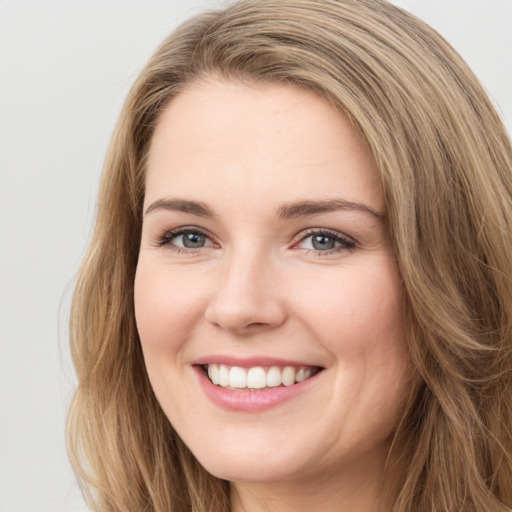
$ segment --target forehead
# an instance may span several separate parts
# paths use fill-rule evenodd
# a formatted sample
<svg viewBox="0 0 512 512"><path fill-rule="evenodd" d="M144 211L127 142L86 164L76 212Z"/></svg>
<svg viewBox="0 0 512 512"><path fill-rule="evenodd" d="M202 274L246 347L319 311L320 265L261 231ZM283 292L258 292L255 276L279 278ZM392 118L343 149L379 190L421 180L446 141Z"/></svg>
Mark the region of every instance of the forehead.
<svg viewBox="0 0 512 512"><path fill-rule="evenodd" d="M229 195L234 202L243 191L247 196L253 190L255 198L262 194L268 199L278 200L284 194L289 201L310 198L327 199L332 195L344 194L344 199L369 202L378 212L385 210L377 169L365 141L359 136L345 116L324 99L310 92L291 85L245 83L235 81L211 80L194 84L174 98L159 119L151 144L148 158L146 192L148 200L155 200L158 194L179 194L193 190L205 200L221 190L225 201Z"/></svg>

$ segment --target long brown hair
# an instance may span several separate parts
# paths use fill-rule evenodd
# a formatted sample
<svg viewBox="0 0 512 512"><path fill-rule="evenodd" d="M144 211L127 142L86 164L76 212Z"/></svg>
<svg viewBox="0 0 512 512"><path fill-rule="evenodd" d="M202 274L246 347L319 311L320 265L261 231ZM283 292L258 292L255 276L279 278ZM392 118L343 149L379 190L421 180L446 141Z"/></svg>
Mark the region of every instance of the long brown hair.
<svg viewBox="0 0 512 512"><path fill-rule="evenodd" d="M71 458L90 504L96 512L228 511L229 503L228 484L209 475L192 456L172 428L155 399L146 374L134 318L133 283L140 238L145 166L148 146L161 111L185 86L207 75L220 74L229 79L292 83L326 98L349 117L354 127L368 142L379 169L387 203L390 234L405 290L409 348L418 377L392 447L407 470L398 480L394 512L471 511L510 511L512 507L512 150L505 129L477 79L456 52L431 28L402 10L382 0L243 0L221 10L201 15L182 25L159 47L135 83L124 106L109 149L102 178L95 229L88 255L81 269L74 296L71 327L72 352L79 383L69 416L68 441Z"/></svg>

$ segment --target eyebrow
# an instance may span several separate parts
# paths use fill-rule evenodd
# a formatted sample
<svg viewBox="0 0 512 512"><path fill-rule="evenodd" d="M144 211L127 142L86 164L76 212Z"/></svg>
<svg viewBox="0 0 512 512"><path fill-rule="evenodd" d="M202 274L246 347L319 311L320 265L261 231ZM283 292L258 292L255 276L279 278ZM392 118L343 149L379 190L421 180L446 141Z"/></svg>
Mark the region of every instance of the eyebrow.
<svg viewBox="0 0 512 512"><path fill-rule="evenodd" d="M341 199L332 199L334 200L303 201L288 203L278 208L276 211L277 216L283 220L305 216L309 216L341 210L346 210L359 211L373 216L379 219L383 219L385 215L364 204ZM160 199L154 202L146 209L145 214L161 209L176 211L193 214L202 217L213 218L216 214L204 203L195 201L180 199L171 198L167 199Z"/></svg>
<svg viewBox="0 0 512 512"><path fill-rule="evenodd" d="M145 214L147 214L155 210L161 209L179 211L196 215L202 217L214 217L215 215L213 211L205 204L201 202L179 199L161 199L154 202L147 208Z"/></svg>
<svg viewBox="0 0 512 512"><path fill-rule="evenodd" d="M341 210L346 210L359 211L373 216L382 220L385 215L364 204L340 199L332 200L306 201L289 203L278 208L277 213L278 217L282 219L287 219L313 215Z"/></svg>

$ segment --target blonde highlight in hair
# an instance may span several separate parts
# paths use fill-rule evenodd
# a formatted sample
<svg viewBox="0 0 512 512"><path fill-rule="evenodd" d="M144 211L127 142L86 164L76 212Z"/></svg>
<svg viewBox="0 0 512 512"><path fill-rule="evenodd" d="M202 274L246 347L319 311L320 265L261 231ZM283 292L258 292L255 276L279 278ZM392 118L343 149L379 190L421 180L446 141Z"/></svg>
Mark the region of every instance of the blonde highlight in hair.
<svg viewBox="0 0 512 512"><path fill-rule="evenodd" d="M124 106L109 149L102 178L95 229L87 257L81 269L74 296L71 327L72 353L79 383L68 419L69 454L89 502L96 512L214 512L229 511L229 484L208 474L184 445L159 407L148 380L134 318L133 287L140 238L146 156L160 113L178 93L194 82L219 75L232 80L291 83L322 96L347 115L369 145L379 169L386 199L389 228L406 298L409 349L418 377L393 443L393 459L406 469L397 481L394 512L473 511L512 511L512 150L505 129L477 79L454 50L432 29L402 10L380 0L247 0L197 17L181 26L161 45L137 79Z"/></svg>

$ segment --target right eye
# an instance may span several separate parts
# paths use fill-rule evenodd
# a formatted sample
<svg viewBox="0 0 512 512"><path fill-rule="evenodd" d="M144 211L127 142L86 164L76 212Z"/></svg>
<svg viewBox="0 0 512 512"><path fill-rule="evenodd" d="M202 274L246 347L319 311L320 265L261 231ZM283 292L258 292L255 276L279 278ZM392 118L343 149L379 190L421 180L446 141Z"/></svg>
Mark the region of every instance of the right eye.
<svg viewBox="0 0 512 512"><path fill-rule="evenodd" d="M159 247L168 246L172 249L180 251L181 250L189 250L200 249L200 248L213 246L213 243L209 237L203 232L197 229L189 228L179 228L179 229L168 231L161 237L158 243Z"/></svg>

